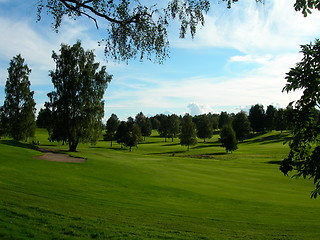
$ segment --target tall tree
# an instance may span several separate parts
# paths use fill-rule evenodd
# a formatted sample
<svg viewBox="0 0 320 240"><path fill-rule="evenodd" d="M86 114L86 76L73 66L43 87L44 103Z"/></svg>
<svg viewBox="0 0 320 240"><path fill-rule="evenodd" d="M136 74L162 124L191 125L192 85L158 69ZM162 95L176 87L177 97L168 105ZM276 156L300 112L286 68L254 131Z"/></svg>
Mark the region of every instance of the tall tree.
<svg viewBox="0 0 320 240"><path fill-rule="evenodd" d="M236 114L232 122L232 126L234 131L235 131L236 137L236 139L242 141L247 138L249 137L250 132L251 128L249 119L248 118L246 113L242 111L240 111L240 112Z"/></svg>
<svg viewBox="0 0 320 240"><path fill-rule="evenodd" d="M186 114L183 118L182 120L180 138L180 144L184 146L187 146L187 150L189 151L189 148L197 143L197 136L195 124L193 123L192 118L189 114Z"/></svg>
<svg viewBox="0 0 320 240"><path fill-rule="evenodd" d="M277 110L274 106L271 105L267 106L267 108L265 118L265 126L268 131L271 131L275 129L275 117Z"/></svg>
<svg viewBox="0 0 320 240"><path fill-rule="evenodd" d="M108 85L111 80L112 76L107 74L105 65L99 69L99 63L95 63L95 56L93 51L85 51L82 47L79 41L72 46L65 44L61 44L60 54L53 52L52 57L56 64L56 68L50 74L55 90L48 94L50 101L46 104L51 111L54 121L54 125L52 131L51 140L60 140L68 142L70 151L75 151L80 142L85 143L89 142L94 143L98 140L102 129L102 118L104 115L104 105L103 96Z"/></svg>
<svg viewBox="0 0 320 240"><path fill-rule="evenodd" d="M112 147L112 143L115 137L115 135L119 125L120 125L120 121L116 114L112 114L108 120L107 119L106 126L106 137L109 141L110 140L111 147Z"/></svg>
<svg viewBox="0 0 320 240"><path fill-rule="evenodd" d="M207 138L211 138L213 135L213 131L212 122L211 124L209 117L205 114L201 114L203 115L196 116L193 118L195 122L197 130L197 135L198 137L203 139L205 143L206 139Z"/></svg>
<svg viewBox="0 0 320 240"><path fill-rule="evenodd" d="M225 147L226 151L226 152L230 152L234 151L238 149L237 144L238 144L236 139L236 135L234 131L231 126L232 125L226 125L221 129L220 133L220 137L219 141L221 142L223 147Z"/></svg>
<svg viewBox="0 0 320 240"><path fill-rule="evenodd" d="M173 139L179 134L180 130L180 121L179 117L175 114L173 114L168 117L168 137L171 137L173 143Z"/></svg>
<svg viewBox="0 0 320 240"><path fill-rule="evenodd" d="M127 128L127 123L125 121L121 121L119 127L117 129L115 137L118 143L121 144L121 148L123 143L124 144L126 136Z"/></svg>
<svg viewBox="0 0 320 240"><path fill-rule="evenodd" d="M141 131L141 134L143 137L145 141L145 137L149 137L151 135L152 131L152 125L150 119L146 117L145 116L141 111L140 113L136 115L135 120L136 124L138 125Z"/></svg>
<svg viewBox="0 0 320 240"><path fill-rule="evenodd" d="M160 136L165 138L165 143L168 137L170 137L169 134L170 123L169 122L169 116L162 114L161 114L157 116L157 118L160 122L160 125L158 129L158 132Z"/></svg>
<svg viewBox="0 0 320 240"><path fill-rule="evenodd" d="M291 119L292 123L292 134L293 136L289 143L290 151L287 157L282 161L281 170L284 174L288 174L289 171L295 170L297 176L307 177L313 179L315 186L315 190L313 191L311 196L315 198L320 194L320 123L319 119L320 95L320 40L316 39L314 43L307 44L301 46L301 52L303 56L302 60L297 63L295 67L290 69L286 76L287 83L284 88L283 91L289 92L297 90L302 90L303 92L300 99L290 104L293 107Z"/></svg>
<svg viewBox="0 0 320 240"><path fill-rule="evenodd" d="M249 118L252 129L255 132L260 132L264 131L265 127L265 113L263 105L259 104L255 104L257 105L252 106L249 111L249 115L248 118Z"/></svg>
<svg viewBox="0 0 320 240"><path fill-rule="evenodd" d="M52 127L52 120L51 111L47 108L41 108L39 112L37 117L36 124L38 128L50 128L51 125Z"/></svg>
<svg viewBox="0 0 320 240"><path fill-rule="evenodd" d="M224 125L230 125L231 123L231 119L228 113L226 112L221 112L219 116L219 121L218 119L219 123L219 129L222 129Z"/></svg>
<svg viewBox="0 0 320 240"><path fill-rule="evenodd" d="M129 147L129 150L131 153L132 147L137 146L140 141L142 141L142 136L141 131L138 125L136 123L132 125L131 124L127 124L126 132L124 140L124 145L128 147Z"/></svg>
<svg viewBox="0 0 320 240"><path fill-rule="evenodd" d="M8 133L13 139L18 140L25 140L29 137L33 137L35 132L36 125L35 120L35 102L33 98L34 92L30 90L30 85L29 76L32 70L24 63L24 59L19 54L10 61L10 65L8 69L8 76L5 87L5 95L6 93L4 104L2 108L2 126L6 133Z"/></svg>

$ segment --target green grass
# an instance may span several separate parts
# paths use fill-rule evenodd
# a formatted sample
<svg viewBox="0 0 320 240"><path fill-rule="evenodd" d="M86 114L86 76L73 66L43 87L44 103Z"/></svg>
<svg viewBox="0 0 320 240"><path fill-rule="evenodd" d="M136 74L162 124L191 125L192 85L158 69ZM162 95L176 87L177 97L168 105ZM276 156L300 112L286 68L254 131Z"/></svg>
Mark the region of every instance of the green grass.
<svg viewBox="0 0 320 240"><path fill-rule="evenodd" d="M279 165L275 164L287 154L289 148L281 142L288 135L275 132L250 139L239 145L239 149L231 154L226 154L216 141L218 136L204 143L200 142L189 151L180 145L177 139L173 142L164 140L155 135L149 138L131 152L117 144L110 148L110 143L101 141L95 146L81 145L74 155L88 158L85 163L71 163L51 162L32 158L40 153L29 148L27 144L17 143L10 140L0 140L0 239L320 239L320 208L319 199L310 199L310 191L314 188L311 181L286 177L279 171ZM42 146L66 150L68 146L63 146L48 142L46 132L42 129L38 129L37 136Z"/></svg>

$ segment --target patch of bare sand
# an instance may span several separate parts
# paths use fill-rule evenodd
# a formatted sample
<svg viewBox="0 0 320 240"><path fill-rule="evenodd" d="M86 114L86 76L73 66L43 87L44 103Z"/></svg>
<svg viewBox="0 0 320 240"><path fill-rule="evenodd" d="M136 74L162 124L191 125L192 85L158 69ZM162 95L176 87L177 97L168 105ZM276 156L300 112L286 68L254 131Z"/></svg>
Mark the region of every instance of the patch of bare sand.
<svg viewBox="0 0 320 240"><path fill-rule="evenodd" d="M60 153L56 150L48 149L43 149L39 148L36 150L43 152L43 155L35 156L34 157L34 158L39 159L50 161L61 162L77 163L81 163L85 162L86 159L77 157L72 157L69 155L64 153Z"/></svg>

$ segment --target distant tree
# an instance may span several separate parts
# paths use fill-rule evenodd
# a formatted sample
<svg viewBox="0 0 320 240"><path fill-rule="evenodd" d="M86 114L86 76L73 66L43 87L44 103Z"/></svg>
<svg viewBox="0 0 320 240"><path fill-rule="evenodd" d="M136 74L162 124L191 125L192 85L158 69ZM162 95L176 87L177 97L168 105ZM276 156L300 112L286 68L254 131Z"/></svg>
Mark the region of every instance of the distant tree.
<svg viewBox="0 0 320 240"><path fill-rule="evenodd" d="M195 124L193 123L192 118L189 114L187 114L183 117L182 121L180 137L180 144L183 146L187 146L187 150L189 151L189 148L197 143L197 136Z"/></svg>
<svg viewBox="0 0 320 240"><path fill-rule="evenodd" d="M275 128L277 131L281 131L281 133L288 128L288 122L286 110L282 108L279 108L275 114Z"/></svg>
<svg viewBox="0 0 320 240"><path fill-rule="evenodd" d="M219 122L218 123L219 129L222 129L224 125L229 125L231 124L231 120L229 114L226 112L221 112L219 116L219 120L218 120Z"/></svg>
<svg viewBox="0 0 320 240"><path fill-rule="evenodd" d="M172 140L173 143L173 139L179 134L180 130L180 121L179 117L175 114L171 114L173 115L168 116L168 138L169 136Z"/></svg>
<svg viewBox="0 0 320 240"><path fill-rule="evenodd" d="M1 114L2 118L2 127L7 134L16 140L27 140L28 137L33 137L35 132L36 127L35 116L35 102L33 98L34 92L30 90L31 82L30 84L29 77L31 71L20 54L12 58L8 70L8 76L5 87L5 94L6 94Z"/></svg>
<svg viewBox="0 0 320 240"><path fill-rule="evenodd" d="M249 115L248 118L249 118L252 129L255 132L260 132L264 131L265 127L265 113L263 105L257 104L253 106L252 106L249 111Z"/></svg>
<svg viewBox="0 0 320 240"><path fill-rule="evenodd" d="M236 139L242 141L247 138L249 137L251 129L250 122L248 118L246 113L242 111L240 111L240 112L236 114L232 122L232 126L234 131L235 131L236 137Z"/></svg>
<svg viewBox="0 0 320 240"><path fill-rule="evenodd" d="M112 147L112 143L115 138L116 132L120 124L120 121L116 114L112 114L108 120L107 119L106 126L106 139L110 140L111 147Z"/></svg>
<svg viewBox="0 0 320 240"><path fill-rule="evenodd" d="M160 136L165 138L165 142L168 137L170 137L169 134L170 123L169 122L169 117L167 115L161 114L157 116L157 118L160 122L160 125L158 129L158 132Z"/></svg>
<svg viewBox="0 0 320 240"><path fill-rule="evenodd" d="M102 118L104 114L104 102L102 99L108 84L111 80L112 76L107 74L105 65L99 69L99 63L94 62L95 58L93 51L85 51L82 47L79 41L72 46L61 44L60 54L53 52L52 57L56 64L56 69L50 72L50 74L55 90L48 94L50 101L46 104L51 111L54 121L54 125L52 131L51 140L64 141L68 142L70 151L75 151L80 142L85 143L87 142L96 143L101 133L102 127Z"/></svg>
<svg viewBox="0 0 320 240"><path fill-rule="evenodd" d="M126 136L127 128L127 123L125 121L121 121L117 129L116 133L115 138L120 145L121 143L121 148L123 144L124 144Z"/></svg>
<svg viewBox="0 0 320 240"><path fill-rule="evenodd" d="M136 124L132 124L134 125L127 124L126 134L124 140L124 145L130 148L129 149L129 150L131 153L132 147L137 146L140 141L142 141L142 138L141 131L138 125Z"/></svg>
<svg viewBox="0 0 320 240"><path fill-rule="evenodd" d="M220 139L219 139L222 144L223 148L224 146L226 150L226 152L230 152L234 151L238 149L237 144L238 144L236 139L236 135L233 129L232 129L231 125L226 125L221 129L220 134Z"/></svg>
<svg viewBox="0 0 320 240"><path fill-rule="evenodd" d="M141 111L140 113L136 115L135 121L136 123L139 127L141 131L141 133L145 141L145 137L149 137L151 135L152 131L152 125L150 120L148 119L150 118L145 117L143 113Z"/></svg>
<svg viewBox="0 0 320 240"><path fill-rule="evenodd" d="M207 115L211 123L213 130L218 129L219 127L219 115L217 114L212 114L210 113Z"/></svg>
<svg viewBox="0 0 320 240"><path fill-rule="evenodd" d="M267 108L265 116L265 126L268 131L271 131L275 129L275 119L277 110L274 106L270 105Z"/></svg>
<svg viewBox="0 0 320 240"><path fill-rule="evenodd" d="M47 108L41 108L39 112L37 117L36 124L38 128L50 128L51 125L52 127L52 118L51 111Z"/></svg>
<svg viewBox="0 0 320 240"><path fill-rule="evenodd" d="M291 118L292 126L291 130L292 134L292 138L289 143L290 150L288 156L283 160L280 168L283 173L286 174L290 171L294 170L297 176L307 177L314 180L315 189L310 196L316 198L318 194L320 194L320 138L320 123L319 119L320 97L320 40L316 39L314 43L307 44L301 46L301 53L303 54L303 58L286 74L287 83L284 88L283 91L289 92L297 90L303 90L302 95L300 99L291 103L292 109Z"/></svg>
<svg viewBox="0 0 320 240"><path fill-rule="evenodd" d="M151 117L150 120L152 124L152 129L157 130L158 130L160 125L160 121L155 117Z"/></svg>
<svg viewBox="0 0 320 240"><path fill-rule="evenodd" d="M213 135L213 133L212 122L211 124L209 117L205 114L201 114L203 115L196 116L193 118L196 125L197 133L198 138L202 138L204 141L205 143L206 138L210 139Z"/></svg>

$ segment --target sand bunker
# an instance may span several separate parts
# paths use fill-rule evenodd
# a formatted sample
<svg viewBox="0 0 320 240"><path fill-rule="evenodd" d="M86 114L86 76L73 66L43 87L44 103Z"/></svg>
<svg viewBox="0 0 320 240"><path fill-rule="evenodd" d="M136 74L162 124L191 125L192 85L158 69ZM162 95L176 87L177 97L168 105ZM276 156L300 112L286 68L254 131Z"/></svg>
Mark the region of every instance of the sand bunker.
<svg viewBox="0 0 320 240"><path fill-rule="evenodd" d="M62 162L77 163L81 163L85 162L86 159L77 157L72 157L67 154L63 153L60 153L56 150L52 150L37 148L37 150L42 152L45 154L37 156L36 156L33 158L40 159L49 161Z"/></svg>

